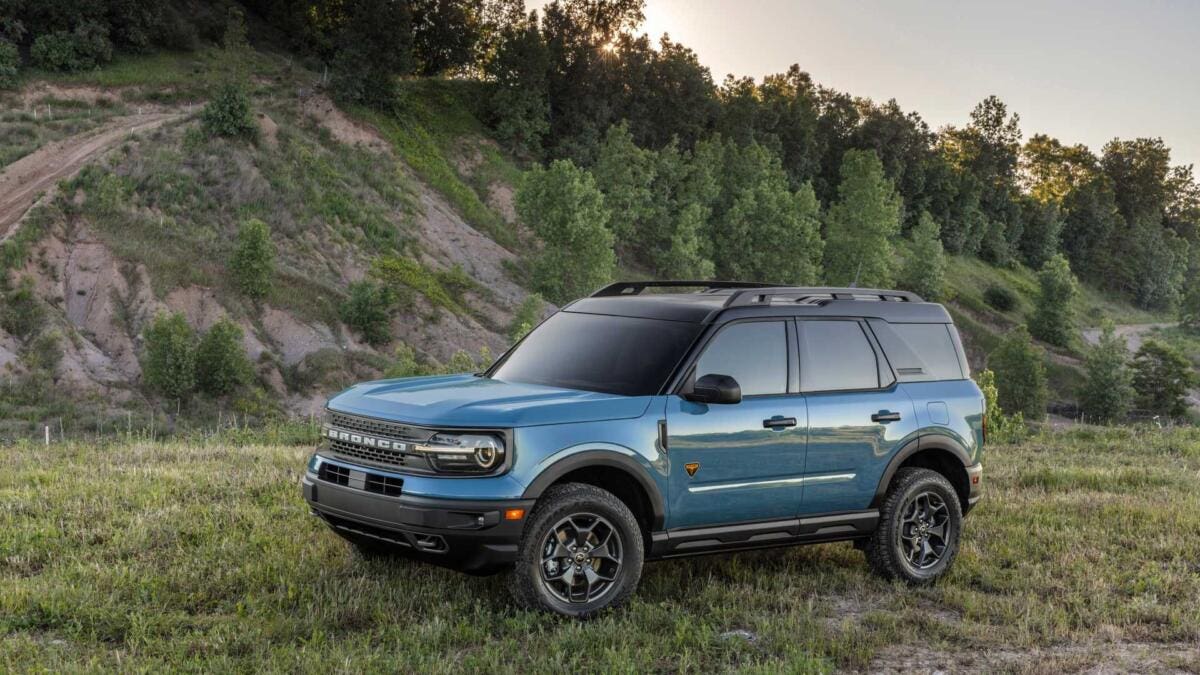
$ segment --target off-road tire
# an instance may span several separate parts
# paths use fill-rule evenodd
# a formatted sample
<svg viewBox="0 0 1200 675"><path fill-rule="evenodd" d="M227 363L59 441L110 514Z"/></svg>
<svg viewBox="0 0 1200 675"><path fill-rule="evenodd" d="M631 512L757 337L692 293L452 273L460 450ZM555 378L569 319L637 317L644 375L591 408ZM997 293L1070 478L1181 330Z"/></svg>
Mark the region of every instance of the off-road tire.
<svg viewBox="0 0 1200 675"><path fill-rule="evenodd" d="M895 475L881 505L879 523L875 532L866 542L864 553L870 568L877 574L889 580L901 580L913 586L929 585L947 572L958 552L963 519L958 493L944 476L932 470L921 468L901 468ZM949 530L943 551L935 563L924 569L914 566L905 555L902 539L906 510L920 495L936 495L946 507Z"/></svg>
<svg viewBox="0 0 1200 675"><path fill-rule="evenodd" d="M638 522L628 507L610 492L588 484L569 483L551 487L540 497L527 522L519 544L517 560L509 579L510 594L520 607L556 613L578 619L587 619L624 603L636 589L644 562L644 543ZM608 590L594 600L581 602L567 602L554 595L543 578L543 557L545 544L553 529L565 519L579 514L592 514L606 520L620 537L619 566Z"/></svg>

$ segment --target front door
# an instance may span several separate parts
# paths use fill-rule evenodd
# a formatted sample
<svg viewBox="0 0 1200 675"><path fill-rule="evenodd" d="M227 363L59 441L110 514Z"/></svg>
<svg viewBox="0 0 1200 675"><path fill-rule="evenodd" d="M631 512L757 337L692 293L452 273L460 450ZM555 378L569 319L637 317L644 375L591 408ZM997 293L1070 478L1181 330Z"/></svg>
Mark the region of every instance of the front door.
<svg viewBox="0 0 1200 675"><path fill-rule="evenodd" d="M740 385L743 397L739 404L695 404L675 394L669 398L666 410L670 467L670 529L794 517L801 502L807 420L804 398L798 394L794 350L789 345L795 324L788 320L755 320L726 324L707 342L688 380L710 374L731 375Z"/></svg>
<svg viewBox="0 0 1200 675"><path fill-rule="evenodd" d="M887 464L897 449L917 436L918 427L913 401L896 382L890 367L877 349L867 327L861 322L853 320L800 320L798 326L801 388L808 404L809 422L807 452L801 513L807 515L868 509Z"/></svg>

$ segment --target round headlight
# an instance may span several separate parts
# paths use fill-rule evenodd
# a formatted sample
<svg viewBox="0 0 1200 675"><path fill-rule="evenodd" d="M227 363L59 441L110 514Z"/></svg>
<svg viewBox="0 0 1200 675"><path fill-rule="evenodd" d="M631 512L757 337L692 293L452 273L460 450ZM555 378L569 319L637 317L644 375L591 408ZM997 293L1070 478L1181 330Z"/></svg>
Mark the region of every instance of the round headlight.
<svg viewBox="0 0 1200 675"><path fill-rule="evenodd" d="M481 468L487 469L492 467L497 460L498 454L495 447L487 446L479 446L475 452L475 459Z"/></svg>

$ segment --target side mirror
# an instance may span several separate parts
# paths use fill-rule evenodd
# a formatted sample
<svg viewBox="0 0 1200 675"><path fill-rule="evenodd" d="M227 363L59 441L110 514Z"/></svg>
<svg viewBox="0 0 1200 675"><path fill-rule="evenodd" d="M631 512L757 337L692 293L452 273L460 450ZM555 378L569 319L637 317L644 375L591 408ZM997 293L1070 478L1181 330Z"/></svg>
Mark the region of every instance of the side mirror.
<svg viewBox="0 0 1200 675"><path fill-rule="evenodd" d="M690 393L684 396L687 400L699 403L714 404L738 404L742 399L740 386L735 379L728 375L708 374L697 379Z"/></svg>

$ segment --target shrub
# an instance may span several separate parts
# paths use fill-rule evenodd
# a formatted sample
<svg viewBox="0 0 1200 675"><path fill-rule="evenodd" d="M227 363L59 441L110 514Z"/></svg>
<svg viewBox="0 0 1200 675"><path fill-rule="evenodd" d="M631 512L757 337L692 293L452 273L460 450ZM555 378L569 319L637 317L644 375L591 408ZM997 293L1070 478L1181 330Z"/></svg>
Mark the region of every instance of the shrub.
<svg viewBox="0 0 1200 675"><path fill-rule="evenodd" d="M37 332L41 327L44 321L45 311L42 305L38 300L34 291L32 278L25 277L16 288L3 295L3 303L0 307L0 328L21 339L25 339Z"/></svg>
<svg viewBox="0 0 1200 675"><path fill-rule="evenodd" d="M236 248L230 263L231 272L239 290L247 296L253 298L262 298L269 292L274 268L275 247L271 240L269 226L261 220L253 218L244 222L238 231Z"/></svg>
<svg viewBox="0 0 1200 675"><path fill-rule="evenodd" d="M1012 415L1005 415L998 399L998 391L994 372L985 368L976 374L976 380L985 400L985 424L989 441L1000 443L1015 443L1020 441L1025 435L1027 431L1023 415L1020 411Z"/></svg>
<svg viewBox="0 0 1200 675"><path fill-rule="evenodd" d="M1078 291L1077 285L1067 260L1062 254L1055 254L1043 267L1038 276L1040 290L1036 310L1030 321L1030 330L1035 337L1051 344L1062 347L1068 346L1074 334L1073 303Z"/></svg>
<svg viewBox="0 0 1200 675"><path fill-rule="evenodd" d="M939 225L927 211L921 211L917 225L910 231L913 242L911 253L902 270L900 283L901 287L914 292L931 301L937 301L942 298L945 281L945 260Z"/></svg>
<svg viewBox="0 0 1200 675"><path fill-rule="evenodd" d="M1128 413L1133 396L1132 375L1128 365L1127 345L1124 339L1115 335L1113 324L1109 322L1104 325L1099 343L1089 351L1085 364L1085 381L1080 392L1080 403L1085 415L1089 420L1101 423L1109 423L1123 419Z"/></svg>
<svg viewBox="0 0 1200 675"><path fill-rule="evenodd" d="M366 280L352 283L349 288L349 296L339 309L342 321L361 334L368 343L376 346L385 344L391 340L389 325L392 308L396 301L395 293L387 286Z"/></svg>
<svg viewBox="0 0 1200 675"><path fill-rule="evenodd" d="M108 36L108 28L98 23L89 21L83 23L72 32L60 31L44 34L35 39L32 45L30 55L34 64L48 70L69 72L91 69L112 60L112 44Z"/></svg>
<svg viewBox="0 0 1200 675"><path fill-rule="evenodd" d="M254 121L248 96L240 85L232 82L223 86L204 108L200 115L202 127L210 136L253 138L257 135L257 127Z"/></svg>
<svg viewBox="0 0 1200 675"><path fill-rule="evenodd" d="M1133 386L1137 393L1139 407L1146 411L1181 419L1188 411L1187 395L1190 388L1196 385L1197 376L1186 356L1173 347L1157 340L1146 340L1133 358Z"/></svg>
<svg viewBox="0 0 1200 675"><path fill-rule="evenodd" d="M0 89L16 89L19 65L19 54L16 46L9 42L0 39Z"/></svg>
<svg viewBox="0 0 1200 675"><path fill-rule="evenodd" d="M509 337L511 342L515 344L531 331L542 320L542 309L545 302L539 294L534 293L527 296L522 302L515 313L509 329Z"/></svg>
<svg viewBox="0 0 1200 675"><path fill-rule="evenodd" d="M208 330L200 341L195 353L195 378L198 388L205 393L215 396L227 395L250 380L251 368L242 344L243 332L238 325L227 319L222 318Z"/></svg>
<svg viewBox="0 0 1200 675"><path fill-rule="evenodd" d="M995 371L999 405L1004 409L1022 413L1025 418L1032 420L1042 420L1045 416L1048 395L1046 371L1041 350L1033 344L1027 328L1023 324L1009 333L988 359L989 368Z"/></svg>
<svg viewBox="0 0 1200 675"><path fill-rule="evenodd" d="M1003 312L1007 312L1013 310L1017 305L1018 299L1016 293L1006 287L993 285L984 290L983 298L986 303L993 308Z"/></svg>
<svg viewBox="0 0 1200 675"><path fill-rule="evenodd" d="M195 387L196 336L181 313L157 315L144 332L145 350L142 365L144 382L154 390L170 398L186 398Z"/></svg>

